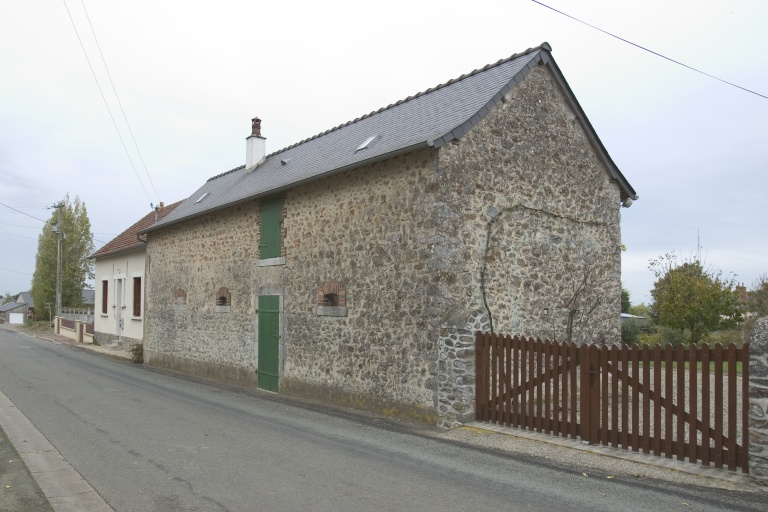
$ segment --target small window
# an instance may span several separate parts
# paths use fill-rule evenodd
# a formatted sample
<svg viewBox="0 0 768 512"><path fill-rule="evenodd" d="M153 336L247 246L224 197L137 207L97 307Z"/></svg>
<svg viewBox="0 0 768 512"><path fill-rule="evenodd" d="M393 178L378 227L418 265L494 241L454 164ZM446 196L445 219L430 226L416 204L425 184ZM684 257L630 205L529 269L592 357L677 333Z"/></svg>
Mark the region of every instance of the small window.
<svg viewBox="0 0 768 512"><path fill-rule="evenodd" d="M181 306L182 306L186 305L187 301L187 294L185 290L183 289L177 289L174 296L174 305Z"/></svg>
<svg viewBox="0 0 768 512"><path fill-rule="evenodd" d="M317 305L314 310L316 316L343 317L347 317L347 301L346 288L341 284L335 281L328 281L321 286L317 292Z"/></svg>
<svg viewBox="0 0 768 512"><path fill-rule="evenodd" d="M108 310L108 281L103 279L102 283L101 312L103 314L107 314Z"/></svg>
<svg viewBox="0 0 768 512"><path fill-rule="evenodd" d="M141 277L133 277L133 317L141 317L141 300L142 294Z"/></svg>
<svg viewBox="0 0 768 512"><path fill-rule="evenodd" d="M227 288L223 287L217 291L215 298L215 312L230 312L231 302L231 294Z"/></svg>

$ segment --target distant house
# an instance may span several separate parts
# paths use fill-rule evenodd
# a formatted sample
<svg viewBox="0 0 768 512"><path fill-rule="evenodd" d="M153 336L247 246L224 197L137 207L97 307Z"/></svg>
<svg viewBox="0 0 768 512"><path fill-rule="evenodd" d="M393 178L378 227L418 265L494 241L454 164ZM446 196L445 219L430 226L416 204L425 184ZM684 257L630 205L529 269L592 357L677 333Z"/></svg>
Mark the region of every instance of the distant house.
<svg viewBox="0 0 768 512"><path fill-rule="evenodd" d="M30 291L21 292L16 296L15 302L20 303L26 305L26 318L34 318L35 314L35 307L34 300Z"/></svg>
<svg viewBox="0 0 768 512"><path fill-rule="evenodd" d="M211 178L167 216L141 231L148 234L144 362L277 392L304 396L452 426L474 417L474 331L478 329L519 335L562 338L567 330L578 340L618 342L620 338L620 210L638 196L609 156L550 53L547 43L472 72L268 155L258 117L246 142L246 164Z"/></svg>
<svg viewBox="0 0 768 512"><path fill-rule="evenodd" d="M630 322L634 322L640 325L645 325L647 321L646 317L642 316L634 315L627 313L621 313L620 315L622 324Z"/></svg>
<svg viewBox="0 0 768 512"><path fill-rule="evenodd" d="M145 258L146 236L139 236L140 232L166 216L178 206L179 202L166 206L162 203L155 209L90 256L95 262L95 273L96 283L95 290L83 290L83 303L94 305L94 339L104 345L117 344L128 350L132 344L141 343L143 338L144 320Z"/></svg>
<svg viewBox="0 0 768 512"><path fill-rule="evenodd" d="M5 323L13 325L16 324L23 324L27 319L27 308L26 304L17 302L11 302L1 305L0 306L0 323Z"/></svg>

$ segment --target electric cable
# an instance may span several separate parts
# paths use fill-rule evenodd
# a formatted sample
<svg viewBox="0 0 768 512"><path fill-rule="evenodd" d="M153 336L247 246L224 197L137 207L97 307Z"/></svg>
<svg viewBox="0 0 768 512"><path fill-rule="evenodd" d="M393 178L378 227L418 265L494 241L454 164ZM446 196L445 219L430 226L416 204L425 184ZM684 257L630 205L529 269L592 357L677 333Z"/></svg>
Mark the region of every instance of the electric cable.
<svg viewBox="0 0 768 512"><path fill-rule="evenodd" d="M3 206L10 209L27 216L44 223L48 221L46 221L38 218L26 213L19 210L13 207L7 205L3 203L0 203L0 206Z"/></svg>
<svg viewBox="0 0 768 512"><path fill-rule="evenodd" d="M631 45L681 66L714 79L768 100L768 96L759 93L738 85L715 76L673 59L635 43L607 31L584 21L566 13L549 6L537 0L531 0L535 3L553 11L601 32L621 41Z"/></svg>
<svg viewBox="0 0 768 512"><path fill-rule="evenodd" d="M86 8L83 0L81 0L81 3L85 12L87 20L107 74L115 96L123 116L125 122L146 174L159 202L160 202L160 198L156 189L137 142L121 102L114 83L110 73L105 59Z"/></svg>
<svg viewBox="0 0 768 512"><path fill-rule="evenodd" d="M148 201L151 202L151 199L141 179L117 125L94 70L86 51L69 9L66 3L66 0L62 0L76 34L77 38L100 93L119 138L143 191Z"/></svg>

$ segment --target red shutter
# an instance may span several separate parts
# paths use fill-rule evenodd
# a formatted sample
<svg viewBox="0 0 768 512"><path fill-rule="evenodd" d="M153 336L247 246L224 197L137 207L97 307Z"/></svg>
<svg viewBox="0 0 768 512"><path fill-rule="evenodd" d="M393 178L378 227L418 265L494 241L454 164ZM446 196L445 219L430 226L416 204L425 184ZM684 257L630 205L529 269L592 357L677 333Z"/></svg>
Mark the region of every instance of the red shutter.
<svg viewBox="0 0 768 512"><path fill-rule="evenodd" d="M141 317L141 277L133 277L133 317Z"/></svg>

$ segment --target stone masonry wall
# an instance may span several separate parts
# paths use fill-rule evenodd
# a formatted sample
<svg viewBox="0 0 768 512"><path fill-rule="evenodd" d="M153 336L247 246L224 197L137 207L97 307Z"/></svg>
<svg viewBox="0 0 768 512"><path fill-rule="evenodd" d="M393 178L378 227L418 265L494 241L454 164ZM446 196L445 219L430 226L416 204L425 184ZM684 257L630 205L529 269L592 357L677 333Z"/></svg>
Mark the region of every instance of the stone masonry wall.
<svg viewBox="0 0 768 512"><path fill-rule="evenodd" d="M768 485L768 317L763 317L756 321L750 334L749 395L749 455L750 473L753 478L764 485Z"/></svg>
<svg viewBox="0 0 768 512"><path fill-rule="evenodd" d="M539 66L506 95L505 100L457 144L448 144L440 155L441 190L446 221L441 234L456 245L443 266L454 270L447 279L462 283L451 299L450 286L445 286L448 309L466 308L486 310L495 333L563 339L571 316L573 341L618 342L620 338L620 201L618 185L612 181L549 71ZM471 291L471 300L462 294Z"/></svg>
<svg viewBox="0 0 768 512"><path fill-rule="evenodd" d="M286 347L283 385L286 391L314 395L334 402L434 420L436 383L434 371L439 323L430 302L434 277L430 262L433 257L433 235L440 222L430 214L436 208L434 194L428 191L436 176L436 150L427 149L342 174L290 191L287 196L285 289ZM318 305L318 292L328 281L337 283L345 289L344 316L322 316L313 313Z"/></svg>
<svg viewBox="0 0 768 512"><path fill-rule="evenodd" d="M150 364L158 364L232 381L248 383L254 367L255 321L255 297L253 286L258 249L258 201L254 201L153 232L147 247L148 272L145 319L145 360ZM230 307L217 307L216 294L222 287L227 288L231 296ZM177 290L186 291L186 304L177 304Z"/></svg>

